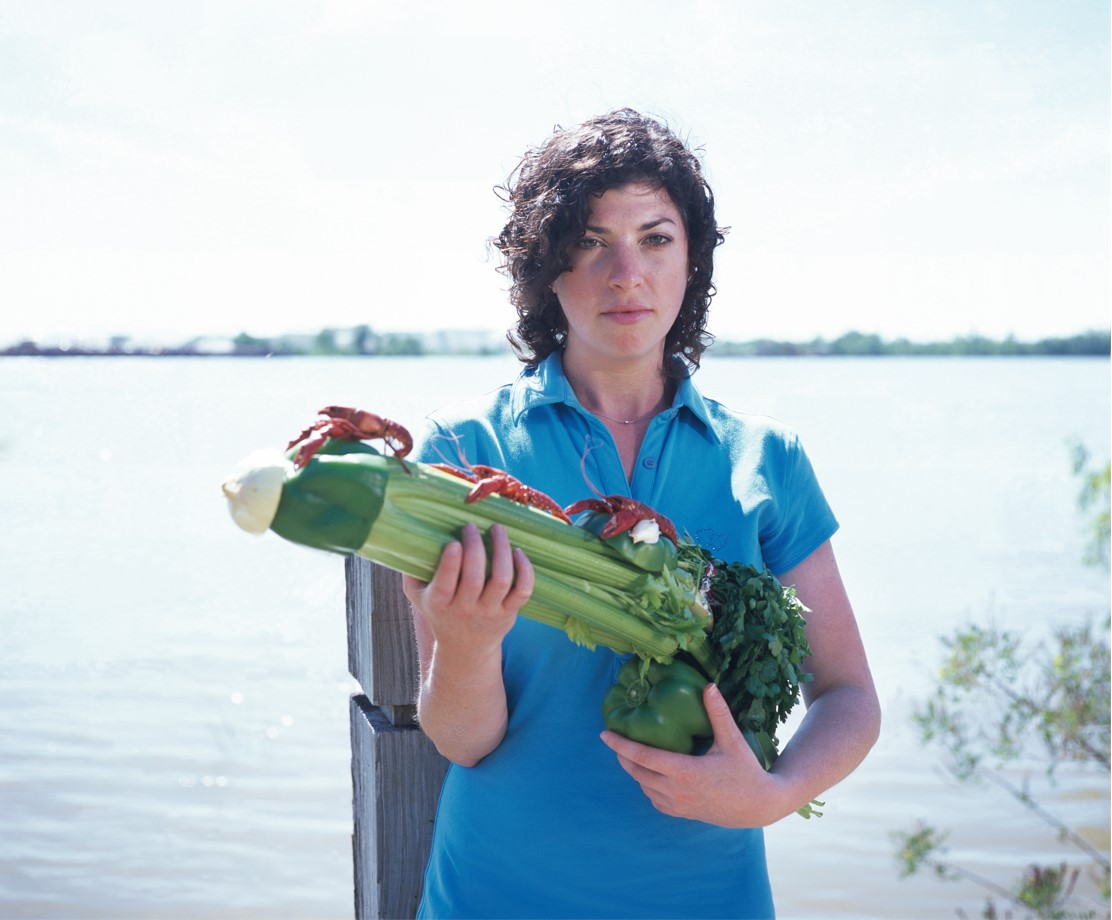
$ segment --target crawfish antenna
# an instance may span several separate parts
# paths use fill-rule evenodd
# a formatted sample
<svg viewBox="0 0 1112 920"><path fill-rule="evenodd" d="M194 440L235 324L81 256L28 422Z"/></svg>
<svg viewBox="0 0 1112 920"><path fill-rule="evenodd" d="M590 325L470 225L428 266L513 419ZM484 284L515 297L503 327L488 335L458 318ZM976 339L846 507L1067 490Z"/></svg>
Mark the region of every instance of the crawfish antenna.
<svg viewBox="0 0 1112 920"><path fill-rule="evenodd" d="M580 463L581 474L584 481L595 495L602 497L602 494L599 489L595 487L587 473L586 468L586 461L588 454L599 446L597 442L593 443L589 434L585 438L585 444Z"/></svg>
<svg viewBox="0 0 1112 920"><path fill-rule="evenodd" d="M437 454L442 462L449 466L457 467L469 471L471 467L460 444L461 438L456 434L450 431L446 433L438 433L436 437L432 442ZM449 441L455 448L457 460L450 459L441 448L441 441Z"/></svg>

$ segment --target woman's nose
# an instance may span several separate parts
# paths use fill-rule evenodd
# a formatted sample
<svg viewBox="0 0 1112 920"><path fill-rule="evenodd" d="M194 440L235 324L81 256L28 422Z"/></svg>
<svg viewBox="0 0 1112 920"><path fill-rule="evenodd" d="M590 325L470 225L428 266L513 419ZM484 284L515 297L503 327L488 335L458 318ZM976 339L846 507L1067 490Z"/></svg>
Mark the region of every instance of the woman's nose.
<svg viewBox="0 0 1112 920"><path fill-rule="evenodd" d="M633 287L640 283L643 279L643 268L640 254L634 247L616 246L611 249L610 280L611 285L619 289Z"/></svg>

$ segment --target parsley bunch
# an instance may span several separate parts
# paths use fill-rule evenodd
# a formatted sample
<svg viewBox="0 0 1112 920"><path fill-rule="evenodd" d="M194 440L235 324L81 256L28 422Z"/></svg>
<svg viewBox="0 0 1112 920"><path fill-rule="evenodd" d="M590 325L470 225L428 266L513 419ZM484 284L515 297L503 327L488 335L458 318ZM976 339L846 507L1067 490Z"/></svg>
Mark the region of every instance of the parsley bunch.
<svg viewBox="0 0 1112 920"><path fill-rule="evenodd" d="M739 563L724 563L697 545L684 541L681 550L686 566L702 566L707 573L703 581L707 605L714 618L710 639L717 659L718 673L712 676L729 705L735 721L765 768L770 769L776 758L779 744L776 732L800 699L800 686L813 678L803 667L803 660L811 653L805 634L805 615L810 612L797 597L793 587L785 588L771 572ZM822 814L809 805L799 811L805 817Z"/></svg>

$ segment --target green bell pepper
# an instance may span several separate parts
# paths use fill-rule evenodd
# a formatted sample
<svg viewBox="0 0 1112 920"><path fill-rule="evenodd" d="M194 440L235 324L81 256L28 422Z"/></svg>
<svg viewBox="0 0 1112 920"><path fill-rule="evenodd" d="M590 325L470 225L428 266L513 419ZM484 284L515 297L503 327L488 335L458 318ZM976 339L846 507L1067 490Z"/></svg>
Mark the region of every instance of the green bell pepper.
<svg viewBox="0 0 1112 920"><path fill-rule="evenodd" d="M677 659L665 664L632 658L620 670L616 682L604 696L602 707L605 725L610 730L636 741L661 749L687 754L694 752L698 740L712 737L713 731L701 697L708 681L697 669Z"/></svg>

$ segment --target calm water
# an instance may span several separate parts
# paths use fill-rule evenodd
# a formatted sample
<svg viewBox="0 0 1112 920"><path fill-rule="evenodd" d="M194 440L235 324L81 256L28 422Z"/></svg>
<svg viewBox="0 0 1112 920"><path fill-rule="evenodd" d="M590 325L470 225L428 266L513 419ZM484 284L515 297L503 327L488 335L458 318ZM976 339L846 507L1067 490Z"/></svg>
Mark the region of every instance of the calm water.
<svg viewBox="0 0 1112 920"><path fill-rule="evenodd" d="M327 403L360 405L415 427L425 411L454 397L493 388L516 370L511 358L371 360L8 359L0 362L0 746L0 915L16 917L350 917L352 900L348 695L341 559L239 532L226 513L218 483L242 456L261 446L281 446ZM975 888L897 878L888 833L923 817L950 828L953 856L1006 882L1016 865L1061 858L1051 835L991 791L970 791L945 781L933 752L919 748L907 722L910 707L928 688L939 635L973 620L994 620L1039 636L1055 624L1108 614L1108 578L1079 566L1082 544L1068 444L1079 439L1101 460L1109 455L1109 362L1084 360L712 360L699 372L703 389L735 408L777 416L799 430L843 526L835 545L870 651L886 712L885 737L864 767L828 795L827 816L817 822L790 818L768 832L770 859L781 917L941 917L960 904L975 915L982 900ZM1046 801L1108 848L1108 778L1067 777Z"/></svg>

